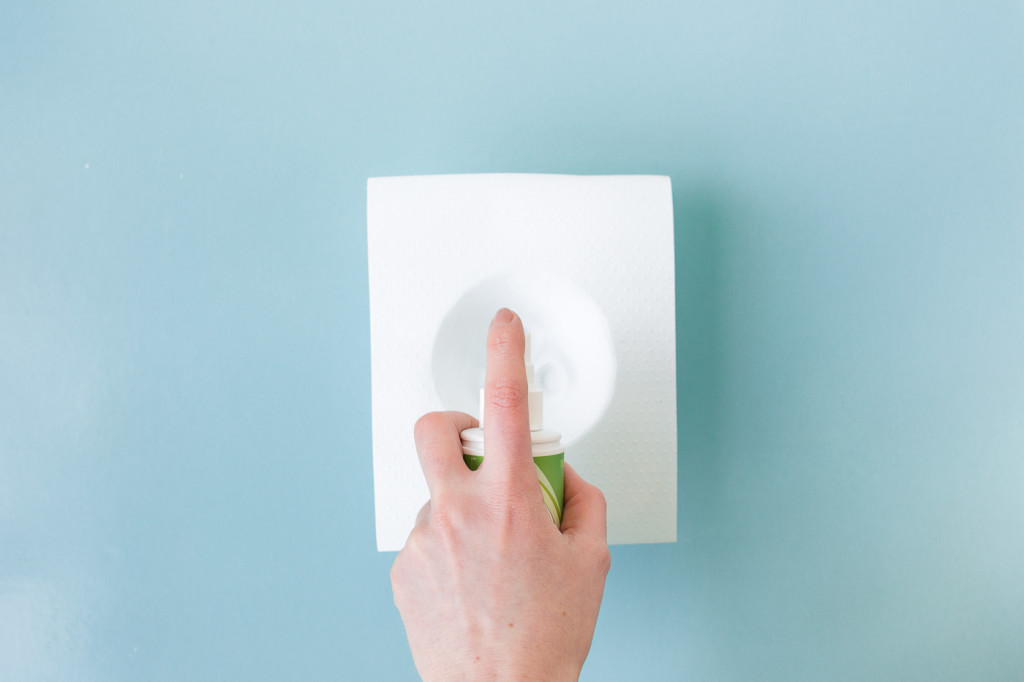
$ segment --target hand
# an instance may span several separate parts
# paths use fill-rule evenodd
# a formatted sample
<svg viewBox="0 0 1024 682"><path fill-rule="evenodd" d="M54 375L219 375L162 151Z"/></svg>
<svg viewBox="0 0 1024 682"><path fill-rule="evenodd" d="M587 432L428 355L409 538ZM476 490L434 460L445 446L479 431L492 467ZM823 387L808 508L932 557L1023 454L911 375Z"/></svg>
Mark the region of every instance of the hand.
<svg viewBox="0 0 1024 682"><path fill-rule="evenodd" d="M502 308L490 326L487 346L485 459L477 471L470 471L463 461L460 432L478 424L471 416L457 412L434 412L419 418L415 428L416 447L431 497L419 514L414 528L390 573L395 603L401 614L417 669L424 680L577 680L590 648L610 562L606 533L606 507L603 495L566 464L564 513L560 532L553 523L545 506L532 459L524 355L524 331L518 316Z"/></svg>

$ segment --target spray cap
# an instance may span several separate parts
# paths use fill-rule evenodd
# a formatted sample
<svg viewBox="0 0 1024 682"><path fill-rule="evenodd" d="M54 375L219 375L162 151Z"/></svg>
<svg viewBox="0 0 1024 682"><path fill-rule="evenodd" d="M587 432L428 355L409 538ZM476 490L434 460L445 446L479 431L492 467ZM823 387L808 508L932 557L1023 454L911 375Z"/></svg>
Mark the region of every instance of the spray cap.
<svg viewBox="0 0 1024 682"><path fill-rule="evenodd" d="M524 356L528 389L529 418L531 431L538 431L543 429L543 390L536 385L534 365L531 360L531 333L525 332L525 349ZM480 388L480 427L483 428L484 422L485 390Z"/></svg>

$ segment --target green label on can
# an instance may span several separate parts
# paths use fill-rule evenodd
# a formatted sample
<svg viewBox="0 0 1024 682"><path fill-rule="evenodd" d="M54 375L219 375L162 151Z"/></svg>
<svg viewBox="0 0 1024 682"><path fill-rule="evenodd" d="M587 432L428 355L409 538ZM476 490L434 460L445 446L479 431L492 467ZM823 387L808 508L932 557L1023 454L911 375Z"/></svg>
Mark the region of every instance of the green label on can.
<svg viewBox="0 0 1024 682"><path fill-rule="evenodd" d="M546 506L553 521L560 528L564 502L564 452L553 455L534 457L535 466ZM483 460L483 456L464 454L464 461L471 470L477 470Z"/></svg>

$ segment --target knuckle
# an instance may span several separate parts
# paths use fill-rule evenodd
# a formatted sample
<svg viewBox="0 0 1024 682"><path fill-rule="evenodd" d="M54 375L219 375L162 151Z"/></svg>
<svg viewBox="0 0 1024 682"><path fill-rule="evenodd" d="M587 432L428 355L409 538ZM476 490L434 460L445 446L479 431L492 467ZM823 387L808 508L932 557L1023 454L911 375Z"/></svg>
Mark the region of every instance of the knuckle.
<svg viewBox="0 0 1024 682"><path fill-rule="evenodd" d="M430 412L420 417L416 422L414 426L414 436L417 440L421 440L431 434L436 432L444 427L445 416L439 412Z"/></svg>
<svg viewBox="0 0 1024 682"><path fill-rule="evenodd" d="M523 354L525 343L525 337L523 333L520 329L512 328L503 328L492 333L489 339L490 349L500 357L506 357L519 355Z"/></svg>
<svg viewBox="0 0 1024 682"><path fill-rule="evenodd" d="M396 558L390 570L390 579L392 590L392 599L395 606L399 611L403 611L410 601L411 590L416 583L415 568L409 565L412 560L407 550L403 550Z"/></svg>
<svg viewBox="0 0 1024 682"><path fill-rule="evenodd" d="M490 404L503 409L515 409L523 405L527 397L527 395L520 381L509 377L504 377L495 381L491 387L489 399Z"/></svg>
<svg viewBox="0 0 1024 682"><path fill-rule="evenodd" d="M611 568L611 550L608 549L608 544L595 538L587 542L580 548L586 561L604 576L607 576L608 572Z"/></svg>
<svg viewBox="0 0 1024 682"><path fill-rule="evenodd" d="M429 519L432 509L432 500L428 500L421 508L417 514L414 527L422 525Z"/></svg>
<svg viewBox="0 0 1024 682"><path fill-rule="evenodd" d="M401 600L403 594L407 583L406 577L407 573L406 567L407 555L403 550L396 558L391 567L389 576L392 588L393 598L397 606Z"/></svg>
<svg viewBox="0 0 1024 682"><path fill-rule="evenodd" d="M607 542L595 537L578 537L574 538L574 545L579 556L585 565L592 567L602 575L607 576L610 570L611 564L611 554Z"/></svg>
<svg viewBox="0 0 1024 682"><path fill-rule="evenodd" d="M485 513L489 519L492 530L499 536L503 538L530 536L537 516L531 507L523 505L521 499L514 495L508 489L494 491L483 505ZM544 522L550 525L550 520L545 510Z"/></svg>
<svg viewBox="0 0 1024 682"><path fill-rule="evenodd" d="M421 561L428 553L429 546L429 541L427 528L423 525L418 525L413 528L408 537L405 546L401 553L406 555L406 561L415 564Z"/></svg>
<svg viewBox="0 0 1024 682"><path fill-rule="evenodd" d="M452 545L460 535L463 527L463 519L458 507L450 505L443 505L434 510L431 515L429 523L433 534L447 544Z"/></svg>
<svg viewBox="0 0 1024 682"><path fill-rule="evenodd" d="M390 581L394 590L401 582L401 570L402 556L400 553L392 565L389 573Z"/></svg>
<svg viewBox="0 0 1024 682"><path fill-rule="evenodd" d="M611 565L611 554L608 545L602 543L600 547L595 550L595 563L604 575L607 576L610 571Z"/></svg>

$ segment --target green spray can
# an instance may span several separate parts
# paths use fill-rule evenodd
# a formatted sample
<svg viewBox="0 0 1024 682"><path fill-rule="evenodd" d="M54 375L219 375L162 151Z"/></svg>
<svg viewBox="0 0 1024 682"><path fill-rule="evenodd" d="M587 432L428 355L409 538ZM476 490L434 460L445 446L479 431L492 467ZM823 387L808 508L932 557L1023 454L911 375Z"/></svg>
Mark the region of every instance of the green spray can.
<svg viewBox="0 0 1024 682"><path fill-rule="evenodd" d="M531 361L531 337L527 332L524 357L526 369L532 450L533 458L544 500L553 521L560 529L564 502L564 449L561 444L561 434L543 427L543 391L535 384L534 367ZM464 460L469 468L475 471L484 459L484 390L480 390L480 427L464 430L461 434Z"/></svg>

